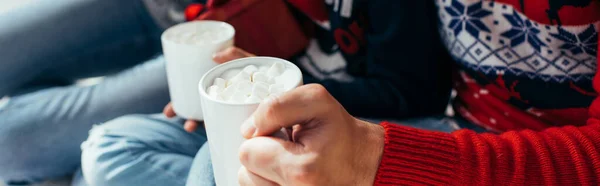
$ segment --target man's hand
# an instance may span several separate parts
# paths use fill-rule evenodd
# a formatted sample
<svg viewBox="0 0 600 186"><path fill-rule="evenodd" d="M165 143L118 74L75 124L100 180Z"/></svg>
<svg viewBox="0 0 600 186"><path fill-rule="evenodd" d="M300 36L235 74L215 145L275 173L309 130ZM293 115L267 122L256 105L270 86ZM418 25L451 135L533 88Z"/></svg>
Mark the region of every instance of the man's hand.
<svg viewBox="0 0 600 186"><path fill-rule="evenodd" d="M228 62L236 59L255 56L255 55L247 52L239 48L235 47L231 47L215 54L213 58L214 61L220 64ZM193 132L198 128L198 124L199 122L192 120L187 120L184 124L184 129L188 132ZM166 117L171 118L176 116L176 113L175 113L171 103L168 103L163 110L163 113Z"/></svg>
<svg viewBox="0 0 600 186"><path fill-rule="evenodd" d="M302 86L279 97L264 101L250 119L243 124L241 131L244 137L248 139L240 148L240 160L244 166L239 171L239 181L242 186L295 185L327 186L346 185L373 185L384 145L384 131L382 127L356 119L347 113L345 109L320 85L312 84ZM267 136L283 128L292 127L292 141Z"/></svg>

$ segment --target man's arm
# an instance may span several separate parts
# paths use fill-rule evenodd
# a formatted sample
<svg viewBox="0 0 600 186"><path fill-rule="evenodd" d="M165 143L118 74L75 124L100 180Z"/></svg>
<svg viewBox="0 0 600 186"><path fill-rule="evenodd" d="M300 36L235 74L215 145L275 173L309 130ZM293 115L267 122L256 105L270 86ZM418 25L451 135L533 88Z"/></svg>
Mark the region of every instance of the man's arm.
<svg viewBox="0 0 600 186"><path fill-rule="evenodd" d="M469 130L460 130L449 134L415 129L387 123L383 123L386 133L384 152L374 185L408 185L421 184L444 185L597 185L600 180L600 96L592 102L589 110L590 116L586 126L579 127L571 126L549 128L539 132L530 130L507 132L499 135L489 134L478 134ZM595 75L593 83L596 91L600 91L600 69Z"/></svg>
<svg viewBox="0 0 600 186"><path fill-rule="evenodd" d="M365 76L357 78L352 82L346 83L329 80L320 81L313 79L307 78L304 83L320 83L352 114L356 116L383 117L399 117L423 115L443 111L447 103L450 87L450 76L448 67L451 62L440 40L436 25L436 17L433 1L366 1L364 6L368 6L368 26L365 30L367 41L366 72Z"/></svg>
<svg viewBox="0 0 600 186"><path fill-rule="evenodd" d="M421 184L444 185L596 185L600 178L600 125L597 119L590 119L590 124L579 128L571 126L559 128L552 128L539 132L528 130L516 132L508 132L500 135L488 134L478 134L468 130L461 130L451 134L414 129L387 123L382 124L386 131L386 140L383 157L379 168L375 185L408 185Z"/></svg>

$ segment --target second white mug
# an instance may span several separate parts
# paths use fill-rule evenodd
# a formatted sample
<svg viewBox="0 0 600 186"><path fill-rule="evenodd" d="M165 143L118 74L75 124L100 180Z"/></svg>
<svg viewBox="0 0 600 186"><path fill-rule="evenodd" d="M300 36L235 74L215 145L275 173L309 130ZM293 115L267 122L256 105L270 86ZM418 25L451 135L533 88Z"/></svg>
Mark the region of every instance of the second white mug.
<svg viewBox="0 0 600 186"><path fill-rule="evenodd" d="M172 105L176 114L181 117L188 119L203 120L200 98L197 91L197 84L201 77L210 69L218 65L213 60L213 55L217 52L225 49L234 45L234 41L235 29L227 23L218 21L192 21L176 25L168 29L162 34L161 38L164 56L166 60L166 66L169 89Z"/></svg>

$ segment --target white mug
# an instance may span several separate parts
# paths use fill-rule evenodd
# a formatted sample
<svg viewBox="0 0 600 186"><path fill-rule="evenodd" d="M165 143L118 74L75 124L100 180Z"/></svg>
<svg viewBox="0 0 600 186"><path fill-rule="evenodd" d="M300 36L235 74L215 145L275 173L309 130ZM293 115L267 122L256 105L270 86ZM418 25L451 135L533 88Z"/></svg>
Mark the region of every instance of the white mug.
<svg viewBox="0 0 600 186"><path fill-rule="evenodd" d="M166 61L166 66L169 89L172 105L175 112L178 116L188 119L203 120L203 116L200 104L200 98L197 91L197 84L201 77L209 70L218 64L212 60L215 53L234 45L234 41L235 29L227 23L218 21L192 21L173 26L165 31L161 37L163 51Z"/></svg>
<svg viewBox="0 0 600 186"><path fill-rule="evenodd" d="M238 150L244 139L241 134L240 129L241 124L250 117L257 108L260 103L232 103L214 99L207 94L206 89L212 85L215 78L219 77L224 72L230 69L243 68L248 65L263 66L269 66L275 63L282 63L287 69L291 69L298 75L293 75L293 80L290 80L291 83L284 85L285 91L291 90L303 84L301 71L297 66L290 62L282 59L269 57L249 57L231 61L220 65L212 69L205 74L200 81L198 87L200 93L205 125L210 151L215 179L217 185L222 186L238 186L237 176L238 170L241 166L238 155Z"/></svg>

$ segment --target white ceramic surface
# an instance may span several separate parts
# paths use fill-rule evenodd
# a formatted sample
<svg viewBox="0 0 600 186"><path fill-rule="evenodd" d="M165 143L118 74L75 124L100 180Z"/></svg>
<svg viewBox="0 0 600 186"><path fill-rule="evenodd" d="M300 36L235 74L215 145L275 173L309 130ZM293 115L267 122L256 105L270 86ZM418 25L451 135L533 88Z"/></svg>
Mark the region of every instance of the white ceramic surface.
<svg viewBox="0 0 600 186"><path fill-rule="evenodd" d="M211 57L217 52L232 46L234 43L233 39L235 34L234 28L230 25L224 22L214 21L193 21L176 25L166 30L161 37L163 51L166 61L167 76L168 80L170 95L172 104L177 115L188 119L203 120L203 116L200 104L200 98L197 91L197 83L206 72L217 65ZM201 33L207 30L218 30L219 33L215 34L211 41L201 40L195 41L190 37L176 37L177 34L184 33Z"/></svg>
<svg viewBox="0 0 600 186"><path fill-rule="evenodd" d="M250 57L236 60L220 65L212 69L203 76L199 83L198 88L200 93L205 125L208 139L216 183L220 186L238 186L237 175L238 169L242 166L239 160L238 151L240 146L244 140L240 132L240 126L255 111L259 104L243 103L231 103L217 100L211 97L207 94L206 89L211 86L215 78L219 77L224 71L234 68L242 68L248 65L254 65L259 66L266 65L270 65L274 63L283 63L286 69L294 69L297 78L284 85L285 91L289 91L303 84L301 72L298 67L288 61L282 59L269 57Z"/></svg>

